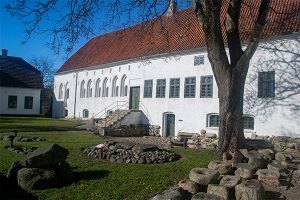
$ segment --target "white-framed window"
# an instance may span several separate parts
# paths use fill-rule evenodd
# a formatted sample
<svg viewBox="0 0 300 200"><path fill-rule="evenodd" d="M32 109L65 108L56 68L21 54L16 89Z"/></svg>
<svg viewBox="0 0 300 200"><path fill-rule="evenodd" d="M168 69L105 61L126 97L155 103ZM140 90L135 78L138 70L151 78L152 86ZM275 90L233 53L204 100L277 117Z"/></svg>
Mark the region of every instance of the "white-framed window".
<svg viewBox="0 0 300 200"><path fill-rule="evenodd" d="M96 81L95 90L95 96L96 98L101 96L101 90L100 83L100 79L99 77Z"/></svg>
<svg viewBox="0 0 300 200"><path fill-rule="evenodd" d="M258 72L258 98L268 98L275 97L275 71L268 71L264 72Z"/></svg>
<svg viewBox="0 0 300 200"><path fill-rule="evenodd" d="M219 127L219 115L216 113L209 113L211 114L207 114L207 127ZM244 129L254 130L254 118L253 116L245 115L243 116L243 120L244 126L243 124Z"/></svg>
<svg viewBox="0 0 300 200"><path fill-rule="evenodd" d="M89 118L89 110L88 109L84 109L83 112L83 118Z"/></svg>
<svg viewBox="0 0 300 200"><path fill-rule="evenodd" d="M8 108L11 109L16 109L17 107L17 96L11 95L9 95L8 98Z"/></svg>
<svg viewBox="0 0 300 200"><path fill-rule="evenodd" d="M213 76L209 75L211 76L201 76L200 87L200 98L212 98L213 96Z"/></svg>
<svg viewBox="0 0 300 200"><path fill-rule="evenodd" d="M86 97L89 98L93 97L92 96L92 80L90 79L87 84L87 93Z"/></svg>
<svg viewBox="0 0 300 200"><path fill-rule="evenodd" d="M197 55L199 56L194 56L194 66L203 65L204 63L204 55Z"/></svg>
<svg viewBox="0 0 300 200"><path fill-rule="evenodd" d="M246 116L246 114L243 118L244 125L244 129L247 129L254 130L254 117L250 116Z"/></svg>
<svg viewBox="0 0 300 200"><path fill-rule="evenodd" d="M165 97L166 83L166 79L157 79L156 88L156 98L163 98Z"/></svg>
<svg viewBox="0 0 300 200"><path fill-rule="evenodd" d="M196 84L196 77L188 77L186 78L185 79L184 95L184 98L195 98Z"/></svg>
<svg viewBox="0 0 300 200"><path fill-rule="evenodd" d="M59 87L59 90L58 99L62 99L63 97L63 84L61 83Z"/></svg>
<svg viewBox="0 0 300 200"><path fill-rule="evenodd" d="M80 98L85 98L85 82L83 79L80 85Z"/></svg>
<svg viewBox="0 0 300 200"><path fill-rule="evenodd" d="M33 96L25 96L24 101L24 109L33 109Z"/></svg>
<svg viewBox="0 0 300 200"><path fill-rule="evenodd" d="M118 78L116 75L113 79L112 85L111 96L113 97L117 97L118 95L118 93L117 88L118 90L117 83Z"/></svg>
<svg viewBox="0 0 300 200"><path fill-rule="evenodd" d="M180 78L171 78L170 80L170 84L169 97L172 98L179 98L180 94Z"/></svg>
<svg viewBox="0 0 300 200"><path fill-rule="evenodd" d="M209 113L211 114L207 114L207 127L219 127L219 115L216 113Z"/></svg>
<svg viewBox="0 0 300 200"><path fill-rule="evenodd" d="M152 79L150 80L145 80L144 83L144 98L151 98L152 96L153 81Z"/></svg>

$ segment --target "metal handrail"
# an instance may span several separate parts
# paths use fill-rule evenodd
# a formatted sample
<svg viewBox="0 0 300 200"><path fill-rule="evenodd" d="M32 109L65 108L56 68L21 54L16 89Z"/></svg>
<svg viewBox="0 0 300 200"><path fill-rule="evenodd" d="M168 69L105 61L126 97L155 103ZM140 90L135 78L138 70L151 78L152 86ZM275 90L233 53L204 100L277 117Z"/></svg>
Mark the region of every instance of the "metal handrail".
<svg viewBox="0 0 300 200"><path fill-rule="evenodd" d="M140 106L142 110L146 115L147 119L148 118L150 122L151 125L152 123L152 119L149 113L147 108L146 107L142 102L143 101L139 101L140 105Z"/></svg>
<svg viewBox="0 0 300 200"><path fill-rule="evenodd" d="M104 108L104 109L92 116L91 119L93 119L100 114L102 114L97 118L100 118L108 113L107 112L107 111L112 109L116 107L118 107L119 102L125 102L125 104L129 102L125 101L117 101L115 102L114 102L108 106ZM113 106L114 105L116 104L116 106ZM111 107L112 105L113 107ZM111 109L108 109L109 108Z"/></svg>

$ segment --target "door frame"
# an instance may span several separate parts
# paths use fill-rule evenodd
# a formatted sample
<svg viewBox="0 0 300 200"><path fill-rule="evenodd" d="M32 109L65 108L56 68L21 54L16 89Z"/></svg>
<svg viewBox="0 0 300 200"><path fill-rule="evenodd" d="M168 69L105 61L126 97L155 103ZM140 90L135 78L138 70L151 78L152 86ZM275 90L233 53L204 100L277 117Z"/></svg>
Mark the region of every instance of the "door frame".
<svg viewBox="0 0 300 200"><path fill-rule="evenodd" d="M169 112L164 112L162 115L162 137L168 137L170 136L166 136L167 126L167 115L171 114L174 115L175 118L176 119L176 116L174 112L171 112L167 111ZM175 119L174 121L174 137L176 132L175 129L176 121Z"/></svg>
<svg viewBox="0 0 300 200"><path fill-rule="evenodd" d="M129 100L129 109L132 109L132 89L134 88L138 88L139 90L138 106L138 110L139 109L140 95L140 86L132 86L134 87L130 87Z"/></svg>

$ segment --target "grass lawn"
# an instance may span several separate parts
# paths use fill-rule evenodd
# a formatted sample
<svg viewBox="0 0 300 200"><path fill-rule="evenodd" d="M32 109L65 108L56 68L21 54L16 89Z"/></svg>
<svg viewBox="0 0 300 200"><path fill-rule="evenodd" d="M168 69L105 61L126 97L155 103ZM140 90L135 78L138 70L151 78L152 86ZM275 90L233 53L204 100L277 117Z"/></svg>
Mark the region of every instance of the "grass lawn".
<svg viewBox="0 0 300 200"><path fill-rule="evenodd" d="M73 127L83 124L80 121L76 120L65 120L55 119L43 117L38 117L16 116L5 116L1 115L0 118L0 132L9 132L12 130L17 129L21 131L29 132L42 131L66 131L77 130Z"/></svg>
<svg viewBox="0 0 300 200"><path fill-rule="evenodd" d="M67 160L73 169L79 177L78 181L67 187L42 190L31 191L32 194L40 199L123 199L147 199L175 184L180 180L187 177L191 168L198 167L205 167L212 160L220 158L215 152L208 150L199 150L191 149L175 148L172 150L181 155L182 159L176 162L151 165L125 164L110 163L109 161L94 160L81 153L80 148L87 147L103 142L103 139L94 135L83 132L72 132L64 131L62 132L33 132L19 133L20 136L41 136L48 140L44 142L40 142L16 143L16 145L29 146L41 146L50 143L56 143L68 149L70 153ZM9 142L0 140L0 174L5 174L12 162L23 158L24 156L4 150L4 145L9 145ZM6 134L0 132L0 136Z"/></svg>

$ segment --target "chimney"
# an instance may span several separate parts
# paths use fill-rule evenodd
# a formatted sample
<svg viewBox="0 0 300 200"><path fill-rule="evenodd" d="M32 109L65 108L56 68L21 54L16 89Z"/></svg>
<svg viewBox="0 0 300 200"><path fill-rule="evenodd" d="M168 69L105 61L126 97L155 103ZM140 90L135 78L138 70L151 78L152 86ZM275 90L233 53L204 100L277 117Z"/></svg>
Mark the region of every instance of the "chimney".
<svg viewBox="0 0 300 200"><path fill-rule="evenodd" d="M2 49L2 57L6 58L7 56L8 50L6 49Z"/></svg>
<svg viewBox="0 0 300 200"><path fill-rule="evenodd" d="M173 16L173 15L176 11L176 9L177 5L176 0L170 0L169 2L169 6L167 11L167 15L168 17Z"/></svg>

